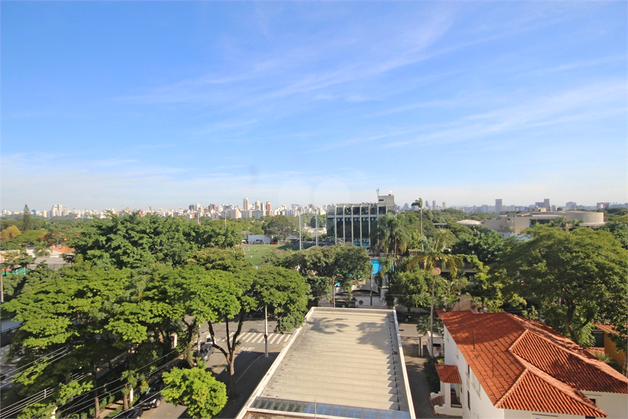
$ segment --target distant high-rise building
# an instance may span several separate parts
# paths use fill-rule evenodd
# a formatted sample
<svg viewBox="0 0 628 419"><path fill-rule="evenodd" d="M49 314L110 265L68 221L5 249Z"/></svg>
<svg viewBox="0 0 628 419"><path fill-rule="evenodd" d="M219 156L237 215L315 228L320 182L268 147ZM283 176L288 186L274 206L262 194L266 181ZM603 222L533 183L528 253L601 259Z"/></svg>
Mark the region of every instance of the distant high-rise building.
<svg viewBox="0 0 628 419"><path fill-rule="evenodd" d="M577 208L577 203L572 201L566 203L565 210L569 211L570 210L576 210Z"/></svg>
<svg viewBox="0 0 628 419"><path fill-rule="evenodd" d="M249 197L245 197L243 201L243 209L244 211L248 211L249 210L250 202L248 198Z"/></svg>
<svg viewBox="0 0 628 419"><path fill-rule="evenodd" d="M266 204L266 211L269 212L271 211L271 201L267 201Z"/></svg>
<svg viewBox="0 0 628 419"><path fill-rule="evenodd" d="M499 213L498 214L502 212L502 199L496 199L495 202L495 213Z"/></svg>
<svg viewBox="0 0 628 419"><path fill-rule="evenodd" d="M435 211L436 209L436 204L434 199L432 202L432 210Z"/></svg>
<svg viewBox="0 0 628 419"><path fill-rule="evenodd" d="M541 208L545 208L547 211L551 211L550 200L545 198L543 202L535 202L535 207Z"/></svg>
<svg viewBox="0 0 628 419"><path fill-rule="evenodd" d="M255 201L254 204L254 209L258 211L262 211L263 210L262 205L263 204L259 201Z"/></svg>
<svg viewBox="0 0 628 419"><path fill-rule="evenodd" d="M446 203L444 202L442 202L442 208L443 210L446 209Z"/></svg>

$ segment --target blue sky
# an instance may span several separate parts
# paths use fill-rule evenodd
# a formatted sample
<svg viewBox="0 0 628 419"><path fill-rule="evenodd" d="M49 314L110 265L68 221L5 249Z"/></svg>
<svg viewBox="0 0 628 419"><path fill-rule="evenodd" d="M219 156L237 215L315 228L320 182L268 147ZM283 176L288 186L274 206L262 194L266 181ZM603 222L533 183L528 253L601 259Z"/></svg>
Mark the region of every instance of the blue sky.
<svg viewBox="0 0 628 419"><path fill-rule="evenodd" d="M419 197L451 206L491 204L500 197L505 205L525 205L547 198L559 206L570 200L587 205L602 201L627 202L628 31L626 2L464 2L6 2L1 2L1 108L2 208L19 210L26 204L35 209L48 209L57 202L76 209L184 207L192 203L241 204L242 199L273 201L273 205L299 203L373 202L376 190L395 193L397 203L411 202Z"/></svg>

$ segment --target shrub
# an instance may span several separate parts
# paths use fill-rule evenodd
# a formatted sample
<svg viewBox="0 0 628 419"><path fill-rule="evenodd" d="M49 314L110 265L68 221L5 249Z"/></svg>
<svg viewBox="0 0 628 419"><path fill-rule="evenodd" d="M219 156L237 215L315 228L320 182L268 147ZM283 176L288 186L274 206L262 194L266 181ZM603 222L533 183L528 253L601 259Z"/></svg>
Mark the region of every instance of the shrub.
<svg viewBox="0 0 628 419"><path fill-rule="evenodd" d="M424 368L424 372L427 378L430 387L430 391L436 393L440 391L440 380L438 374L434 365L438 364L438 359L435 357L429 357L423 364Z"/></svg>

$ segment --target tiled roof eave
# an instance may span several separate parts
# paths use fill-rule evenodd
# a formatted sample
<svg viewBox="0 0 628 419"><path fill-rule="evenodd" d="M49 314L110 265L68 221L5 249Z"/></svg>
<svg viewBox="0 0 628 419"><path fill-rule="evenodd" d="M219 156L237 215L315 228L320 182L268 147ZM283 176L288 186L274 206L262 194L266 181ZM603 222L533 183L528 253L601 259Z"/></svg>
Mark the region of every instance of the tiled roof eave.
<svg viewBox="0 0 628 419"><path fill-rule="evenodd" d="M458 369L457 365L437 365L436 368L437 373L441 382L446 383L458 384L462 384L462 382Z"/></svg>
<svg viewBox="0 0 628 419"><path fill-rule="evenodd" d="M560 381L517 356L519 360L524 366L525 370L513 385L495 405L495 407L513 410L534 411L562 414L599 417L607 417L607 414L597 407L594 403L578 390ZM566 398L572 402L567 406L558 407L558 403L554 402L552 406L548 409L540 405L526 405L512 406L521 401L514 401L512 397L516 391L520 390L526 393L530 393L530 388L518 388L524 385L525 377L533 377L543 382L560 393Z"/></svg>

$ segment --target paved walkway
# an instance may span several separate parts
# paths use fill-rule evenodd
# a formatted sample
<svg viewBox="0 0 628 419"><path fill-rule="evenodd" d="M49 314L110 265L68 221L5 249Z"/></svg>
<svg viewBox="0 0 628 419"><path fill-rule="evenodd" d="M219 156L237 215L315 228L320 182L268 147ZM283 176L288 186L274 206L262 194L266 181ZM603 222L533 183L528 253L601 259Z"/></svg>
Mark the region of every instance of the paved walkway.
<svg viewBox="0 0 628 419"><path fill-rule="evenodd" d="M423 371L423 364L427 359L405 355L405 359L406 367L414 405L415 414L417 418L437 418L441 417L434 413L429 398L430 390L428 381Z"/></svg>

